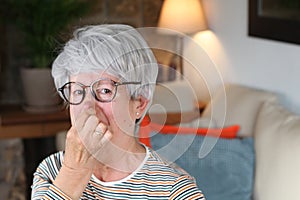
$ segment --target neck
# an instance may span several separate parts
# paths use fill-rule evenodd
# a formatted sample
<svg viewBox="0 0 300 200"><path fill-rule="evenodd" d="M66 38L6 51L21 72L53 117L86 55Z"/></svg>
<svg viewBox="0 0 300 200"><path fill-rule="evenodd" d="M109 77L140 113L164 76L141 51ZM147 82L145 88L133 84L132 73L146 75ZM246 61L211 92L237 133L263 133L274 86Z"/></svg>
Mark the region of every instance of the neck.
<svg viewBox="0 0 300 200"><path fill-rule="evenodd" d="M140 166L143 161L145 157L146 153L145 147L135 141L131 143L131 145L127 149L123 149L113 144L111 144L109 149L105 149L104 153L108 154L103 159L99 160L98 164L95 169L93 173L99 180L107 182L120 180L126 177L132 173ZM108 152L114 152L112 153L106 153Z"/></svg>

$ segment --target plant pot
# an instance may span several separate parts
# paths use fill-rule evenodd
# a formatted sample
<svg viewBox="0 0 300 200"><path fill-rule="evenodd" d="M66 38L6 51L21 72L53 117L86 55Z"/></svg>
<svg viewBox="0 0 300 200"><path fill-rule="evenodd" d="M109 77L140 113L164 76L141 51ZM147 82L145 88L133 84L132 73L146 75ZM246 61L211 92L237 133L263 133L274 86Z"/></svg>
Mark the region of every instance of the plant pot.
<svg viewBox="0 0 300 200"><path fill-rule="evenodd" d="M61 109L61 99L58 94L56 90L54 85L54 81L51 75L51 70L47 68L47 69L23 68L21 70L21 76L23 88L24 100L24 109L29 112L38 112L36 113L45 112L53 112Z"/></svg>

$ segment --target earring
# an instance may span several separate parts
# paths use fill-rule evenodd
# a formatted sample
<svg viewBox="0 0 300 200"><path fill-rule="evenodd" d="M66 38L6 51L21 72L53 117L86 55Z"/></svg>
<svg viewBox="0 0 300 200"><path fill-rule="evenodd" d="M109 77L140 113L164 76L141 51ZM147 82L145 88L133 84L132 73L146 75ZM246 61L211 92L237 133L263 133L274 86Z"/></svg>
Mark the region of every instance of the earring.
<svg viewBox="0 0 300 200"><path fill-rule="evenodd" d="M137 112L136 114L138 117L139 113L139 112Z"/></svg>

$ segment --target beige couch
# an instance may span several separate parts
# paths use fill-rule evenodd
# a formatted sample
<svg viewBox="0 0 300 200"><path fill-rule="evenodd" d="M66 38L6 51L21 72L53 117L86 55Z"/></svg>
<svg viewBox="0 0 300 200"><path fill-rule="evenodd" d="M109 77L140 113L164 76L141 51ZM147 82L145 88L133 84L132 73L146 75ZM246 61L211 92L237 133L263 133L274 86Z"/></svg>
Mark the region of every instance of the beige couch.
<svg viewBox="0 0 300 200"><path fill-rule="evenodd" d="M262 90L234 84L227 84L218 89L212 98L201 117L198 121L205 121L207 125L217 127L229 126L235 124L240 125L239 137L253 137L254 141L255 161L252 199L257 200L280 200L284 199L291 200L300 200L300 117L284 108L280 103L278 99L278 94ZM183 89L182 83L179 88L171 84L171 88L166 84L171 91L171 97L160 89L156 91L156 96L154 100L154 104L158 105L162 103L162 105L167 104L165 113L169 110L174 111L187 110L191 109L194 99L192 91L188 92L188 88ZM193 119L189 125L196 126ZM203 125L196 123L199 127ZM176 97L176 101L171 99ZM172 105L172 101L177 103ZM207 124L207 119L211 121ZM180 91L184 90L184 94ZM159 110L154 111L159 113Z"/></svg>
<svg viewBox="0 0 300 200"><path fill-rule="evenodd" d="M300 189L299 191L300 182L300 117L284 108L279 102L276 94L270 92L233 84L226 84L225 89L227 99L226 108L225 126L232 124L240 124L241 128L239 136L244 137L254 137L256 159L255 170L253 199L258 200L280 200L284 199L293 200L300 199ZM214 107L216 113L213 117L217 124L223 122L218 111L222 104L222 97L218 93L213 96L212 101L203 114L203 117L211 117L211 108Z"/></svg>

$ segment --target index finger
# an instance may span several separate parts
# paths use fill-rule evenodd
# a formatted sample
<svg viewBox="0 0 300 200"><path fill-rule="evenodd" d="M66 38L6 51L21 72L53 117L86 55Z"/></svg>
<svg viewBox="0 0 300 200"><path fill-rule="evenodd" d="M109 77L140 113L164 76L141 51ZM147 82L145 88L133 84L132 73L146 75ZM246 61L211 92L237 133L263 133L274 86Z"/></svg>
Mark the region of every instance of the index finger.
<svg viewBox="0 0 300 200"><path fill-rule="evenodd" d="M86 110L84 110L78 114L76 116L74 112L70 112L70 114L72 126L76 127L77 130L81 130L84 125L89 117L89 116L94 115L95 115L95 110L91 108L90 108Z"/></svg>

